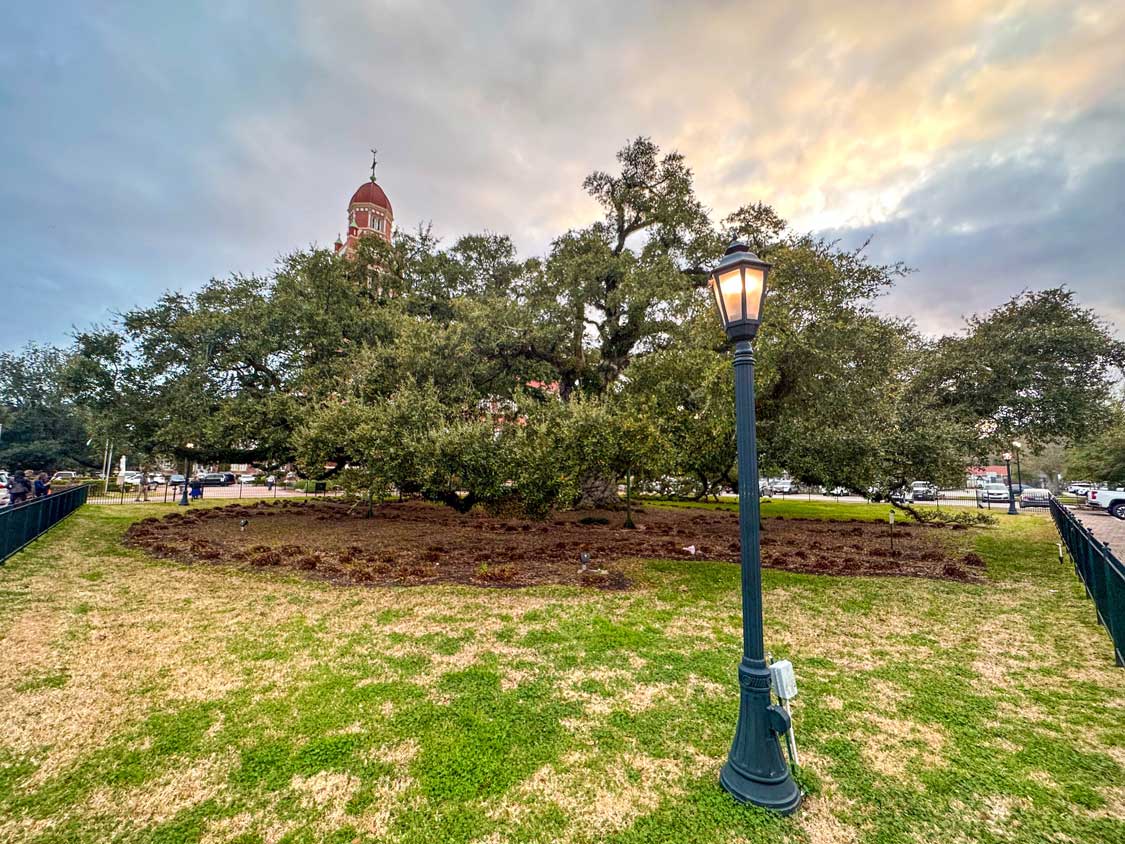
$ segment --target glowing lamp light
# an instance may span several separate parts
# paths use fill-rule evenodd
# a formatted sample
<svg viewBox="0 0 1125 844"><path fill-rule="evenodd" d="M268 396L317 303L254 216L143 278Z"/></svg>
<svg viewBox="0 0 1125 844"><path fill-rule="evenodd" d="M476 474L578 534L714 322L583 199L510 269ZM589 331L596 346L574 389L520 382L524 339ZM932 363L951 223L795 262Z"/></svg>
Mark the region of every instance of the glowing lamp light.
<svg viewBox="0 0 1125 844"><path fill-rule="evenodd" d="M724 329L731 340L752 339L757 333L771 264L758 258L744 241L733 241L727 249L721 261L712 272L710 282L717 304Z"/></svg>

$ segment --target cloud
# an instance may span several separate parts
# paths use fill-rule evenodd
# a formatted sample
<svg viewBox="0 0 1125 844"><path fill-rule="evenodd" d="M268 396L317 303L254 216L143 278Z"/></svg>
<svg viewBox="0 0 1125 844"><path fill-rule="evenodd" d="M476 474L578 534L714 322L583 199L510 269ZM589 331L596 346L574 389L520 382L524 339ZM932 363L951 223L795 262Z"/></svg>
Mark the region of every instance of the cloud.
<svg viewBox="0 0 1125 844"><path fill-rule="evenodd" d="M1101 105L1068 120L1044 126L1043 139L1034 145L1018 144L1015 149L972 150L948 155L925 181L904 197L892 218L870 225L833 229L824 234L851 247L870 237L869 254L877 261L903 260L916 270L888 298L886 305L897 312L912 316L924 330L934 333L955 330L966 315L991 308L1022 290L1065 285L1076 291L1081 302L1114 324L1119 335L1125 328L1125 240L1121 235L1125 212L1125 100Z"/></svg>
<svg viewBox="0 0 1125 844"><path fill-rule="evenodd" d="M19 322L41 322L52 336L156 296L165 287L194 287L213 275L268 270L277 255L315 241L328 244L343 226L346 200L365 175L369 145L380 148L380 176L402 227L430 220L445 239L484 229L511 233L524 254L540 253L559 232L594 219L598 210L579 188L586 172L614 167L613 154L628 139L644 133L688 156L700 196L720 216L747 202L767 200L800 228L834 233L850 242L872 232L874 253L919 267L884 306L915 316L928 331L954 326L957 308L991 307L1020 285L1071 281L1089 303L1117 315L1124 307L1111 221L1122 218L1108 191L1120 174L1120 78L1125 78L1125 6L1109 1L1078 4L1054 0L963 0L953 4L796 2L519 2L502 3L294 0L288 3L236 2L199 10L158 4L143 11L62 0L44 10L18 11L0 39L0 118L10 130L0 140L0 159L10 171L0 183L0 290L6 310ZM1044 242L1062 246L1069 260L1044 255Z"/></svg>

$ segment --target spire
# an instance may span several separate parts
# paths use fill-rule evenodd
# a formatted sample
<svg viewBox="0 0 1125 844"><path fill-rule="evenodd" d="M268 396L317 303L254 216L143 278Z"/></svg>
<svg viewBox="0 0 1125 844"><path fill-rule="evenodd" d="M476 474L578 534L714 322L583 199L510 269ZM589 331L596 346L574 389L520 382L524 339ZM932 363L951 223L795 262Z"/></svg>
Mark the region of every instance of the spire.
<svg viewBox="0 0 1125 844"><path fill-rule="evenodd" d="M374 183L376 180L376 174L375 176L377 161L377 149L373 148L372 147L371 151L373 158L372 160L370 181Z"/></svg>

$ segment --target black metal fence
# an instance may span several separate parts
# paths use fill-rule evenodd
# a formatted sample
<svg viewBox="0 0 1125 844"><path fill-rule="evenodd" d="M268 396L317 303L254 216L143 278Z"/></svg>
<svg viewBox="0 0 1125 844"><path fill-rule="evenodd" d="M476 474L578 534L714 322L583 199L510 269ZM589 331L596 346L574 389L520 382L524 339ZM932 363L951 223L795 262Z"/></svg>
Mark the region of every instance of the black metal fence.
<svg viewBox="0 0 1125 844"><path fill-rule="evenodd" d="M89 490L89 485L81 485L15 505L0 508L0 564L86 502Z"/></svg>
<svg viewBox="0 0 1125 844"><path fill-rule="evenodd" d="M1009 506L1009 492L971 490L943 490L933 494L921 496L910 495L905 498L896 494L893 500L923 507L968 507L1006 513ZM788 492L776 491L768 492L763 489L762 496L784 500L828 500L847 503L875 500L854 493L823 491L817 489L803 488L798 491ZM1017 491L1012 495L1018 511L1031 513L1038 512L1047 514L1049 505L1050 493L1038 492L1023 494ZM1086 498L1065 494L1060 497L1063 502L1078 505L1085 504Z"/></svg>
<svg viewBox="0 0 1125 844"><path fill-rule="evenodd" d="M1109 633L1114 646L1117 665L1125 667L1125 567L1105 543L1100 542L1089 530L1082 525L1071 511L1052 498L1050 509L1061 539L1073 561L1076 573L1084 583L1087 593L1094 602L1099 620Z"/></svg>
<svg viewBox="0 0 1125 844"><path fill-rule="evenodd" d="M302 481L295 484L276 484L272 487L255 484L233 484L222 486L200 486L198 498L193 496L189 487L189 499L193 504L200 499L207 501L215 499L230 500L251 499L295 498L299 499L329 497L341 494L339 489L324 481ZM178 503L182 496L182 486L178 484L161 484L144 491L133 485L107 488L100 482L93 484L89 495L88 504Z"/></svg>

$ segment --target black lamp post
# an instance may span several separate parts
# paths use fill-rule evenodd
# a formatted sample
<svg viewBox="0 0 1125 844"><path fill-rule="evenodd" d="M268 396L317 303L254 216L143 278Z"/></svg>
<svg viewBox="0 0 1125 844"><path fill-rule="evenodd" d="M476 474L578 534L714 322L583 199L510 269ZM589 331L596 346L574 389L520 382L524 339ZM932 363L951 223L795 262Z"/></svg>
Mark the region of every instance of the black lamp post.
<svg viewBox="0 0 1125 844"><path fill-rule="evenodd" d="M1012 454L1006 451L1003 456L1006 464L1007 476L1007 482L1009 494L1009 502L1008 515L1018 515L1018 511L1015 503L1014 492L1012 486L1011 466Z"/></svg>
<svg viewBox="0 0 1125 844"><path fill-rule="evenodd" d="M185 454L185 465L183 478L181 498L179 502L179 506L189 506L188 487L189 457ZM194 447L192 443L186 443L186 448L190 450Z"/></svg>
<svg viewBox="0 0 1125 844"><path fill-rule="evenodd" d="M1017 484L1023 493L1022 480L1022 474L1020 466L1020 450L1022 446L1021 442L1017 441L1013 441L1012 445L1013 445L1017 471Z"/></svg>
<svg viewBox="0 0 1125 844"><path fill-rule="evenodd" d="M759 525L760 513L755 423L753 339L757 332L770 264L759 259L744 242L733 242L710 277L726 336L734 343L734 362L738 464L743 636L743 654L738 673L740 689L739 717L732 746L720 776L721 786L737 800L788 814L796 810L803 798L782 754L779 737L790 729L790 718L783 708L772 704L770 674L764 651Z"/></svg>

